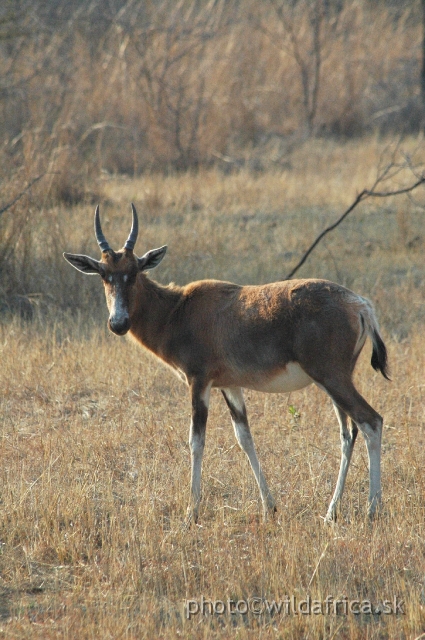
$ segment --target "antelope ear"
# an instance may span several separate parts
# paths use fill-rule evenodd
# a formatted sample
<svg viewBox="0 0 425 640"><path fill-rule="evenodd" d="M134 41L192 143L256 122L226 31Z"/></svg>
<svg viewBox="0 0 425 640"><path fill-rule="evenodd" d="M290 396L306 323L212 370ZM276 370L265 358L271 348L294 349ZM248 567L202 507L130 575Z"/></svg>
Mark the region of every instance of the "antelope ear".
<svg viewBox="0 0 425 640"><path fill-rule="evenodd" d="M101 263L94 259L84 255L75 254L63 253L64 258L75 268L80 271L87 274L97 274L102 275L103 271L103 267Z"/></svg>
<svg viewBox="0 0 425 640"><path fill-rule="evenodd" d="M138 265L139 271L143 271L152 269L156 267L162 260L167 250L167 246L166 245L159 248L148 251L145 255L138 259Z"/></svg>

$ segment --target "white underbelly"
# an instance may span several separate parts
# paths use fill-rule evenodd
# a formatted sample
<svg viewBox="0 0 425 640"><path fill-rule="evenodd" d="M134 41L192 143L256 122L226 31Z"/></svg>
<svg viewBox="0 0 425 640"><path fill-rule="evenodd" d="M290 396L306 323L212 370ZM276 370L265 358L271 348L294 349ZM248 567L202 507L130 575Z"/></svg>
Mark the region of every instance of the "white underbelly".
<svg viewBox="0 0 425 640"><path fill-rule="evenodd" d="M257 391L272 393L278 393L289 392L301 389L307 386L313 382L313 380L310 376L306 374L299 364L294 362L289 362L283 371L272 377L263 378L246 386Z"/></svg>

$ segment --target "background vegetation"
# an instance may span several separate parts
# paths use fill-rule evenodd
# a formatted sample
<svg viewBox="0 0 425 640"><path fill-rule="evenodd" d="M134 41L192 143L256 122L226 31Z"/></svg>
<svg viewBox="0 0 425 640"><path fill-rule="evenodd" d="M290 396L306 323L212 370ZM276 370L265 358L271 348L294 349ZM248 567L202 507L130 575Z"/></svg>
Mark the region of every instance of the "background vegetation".
<svg viewBox="0 0 425 640"><path fill-rule="evenodd" d="M15 206L0 215L0 297L6 305L16 306L13 296L35 294L52 297L52 287L64 292L63 280L58 279L58 253L43 262L43 272L49 271L48 286L32 286L31 274L41 271L33 256L34 233L48 228L45 241L48 245L57 230L56 217L69 215L67 206L105 201L105 185L111 176L145 177L152 171L165 173L214 167L225 174L244 170L257 175L265 172L290 173L296 152L318 141L363 139L367 136L413 136L422 131L424 109L421 91L422 40L421 2L387 2L310 0L255 2L187 2L119 0L83 2L6 0L0 8L0 182L2 191L0 211L26 190ZM57 302L59 306L76 304L72 297Z"/></svg>
<svg viewBox="0 0 425 640"><path fill-rule="evenodd" d="M213 394L204 472L204 493L200 525L184 535L179 529L188 499L189 465L187 438L190 407L182 383L135 346L106 332L106 307L100 281L77 274L62 258L63 250L99 255L92 228L95 203L100 202L103 227L112 247L120 247L129 232L131 200L137 205L141 222L137 253L168 243L170 252L153 276L164 282L213 277L248 284L283 279L320 231L335 220L363 188L371 186L385 167L392 167L383 190L409 186L424 171L421 3L306 0L279 2L59 1L9 0L0 6L0 325L0 638L218 638L415 638L425 631L424 396L424 191L363 203L318 246L298 275L331 278L373 299L389 350L393 382L387 383L370 369L367 346L355 377L360 390L385 419L383 467L384 515L373 525L366 524L367 466L365 447L359 438L339 522L328 529L321 524L336 481L339 459L338 427L328 399L313 387L287 397L247 393L248 409L260 458L280 509L276 521L263 526L257 489L246 461L235 445L227 409L218 394ZM213 599L297 596L323 600L328 595L379 602L397 595L405 604L403 616L207 617L185 621L183 601L201 596Z"/></svg>

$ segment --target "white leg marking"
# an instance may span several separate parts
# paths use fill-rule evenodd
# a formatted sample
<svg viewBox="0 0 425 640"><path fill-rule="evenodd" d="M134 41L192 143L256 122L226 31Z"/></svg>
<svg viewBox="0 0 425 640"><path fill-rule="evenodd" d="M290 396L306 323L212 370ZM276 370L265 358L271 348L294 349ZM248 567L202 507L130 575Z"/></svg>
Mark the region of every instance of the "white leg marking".
<svg viewBox="0 0 425 640"><path fill-rule="evenodd" d="M373 517L377 509L381 504L381 444L383 421L381 417L366 402L353 387L353 391L359 396L358 401L362 403L357 407L356 411L352 410L350 414L351 419L354 420L357 426L362 432L366 442L369 462L369 490L368 513L369 517ZM361 419L365 420L365 409L367 409L369 417L373 425L365 421L361 423ZM333 399L331 393L323 386L316 382L317 386L322 389ZM333 500L332 501L328 511L329 516Z"/></svg>
<svg viewBox="0 0 425 640"><path fill-rule="evenodd" d="M188 511L192 513L195 521L195 523L198 517L201 494L201 478L203 453L205 442L205 436L194 433L193 428L193 422L191 422L190 436L189 440L191 455L191 502Z"/></svg>
<svg viewBox="0 0 425 640"><path fill-rule="evenodd" d="M369 469L370 483L369 492L368 515L372 517L381 504L381 448L382 426L382 418L374 430L368 423L358 424L365 438L369 461Z"/></svg>
<svg viewBox="0 0 425 640"><path fill-rule="evenodd" d="M202 462L203 454L205 443L205 425L203 425L200 433L195 428L193 416L190 428L189 443L191 454L191 502L188 508L188 517L193 516L195 523L198 518L201 495L201 484ZM200 395L200 399L207 410L209 406L211 384L210 383Z"/></svg>
<svg viewBox="0 0 425 640"><path fill-rule="evenodd" d="M246 454L248 458L259 488L265 516L268 510L275 511L275 502L271 494L261 468L256 452L252 437L246 417L245 405L241 388L240 387L222 389L229 403L233 407L232 416L232 421L236 438L239 445Z"/></svg>
<svg viewBox="0 0 425 640"><path fill-rule="evenodd" d="M341 498L343 493L348 470L354 446L355 438L349 430L347 426L347 415L333 402L334 409L337 416L340 427L341 449L341 459L339 472L337 481L335 491L328 509L325 521L329 522L335 519L337 506Z"/></svg>

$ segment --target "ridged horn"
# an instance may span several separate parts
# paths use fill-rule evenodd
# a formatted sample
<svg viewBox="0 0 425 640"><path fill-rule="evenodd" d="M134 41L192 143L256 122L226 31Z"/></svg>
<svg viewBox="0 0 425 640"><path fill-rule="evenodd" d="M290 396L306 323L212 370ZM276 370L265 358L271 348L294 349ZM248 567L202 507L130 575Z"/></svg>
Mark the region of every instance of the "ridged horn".
<svg viewBox="0 0 425 640"><path fill-rule="evenodd" d="M132 225L130 233L126 242L124 246L125 249L133 251L138 235L138 218L136 209L133 203L131 203L132 213Z"/></svg>
<svg viewBox="0 0 425 640"><path fill-rule="evenodd" d="M99 205L97 205L95 212L95 219L94 224L96 239L99 246L103 253L111 250L109 245L102 231L100 220L99 211Z"/></svg>

